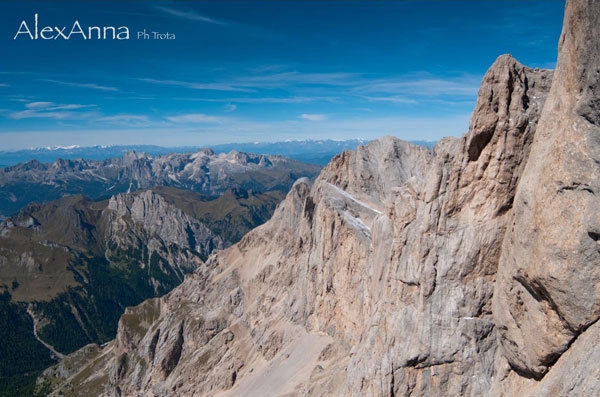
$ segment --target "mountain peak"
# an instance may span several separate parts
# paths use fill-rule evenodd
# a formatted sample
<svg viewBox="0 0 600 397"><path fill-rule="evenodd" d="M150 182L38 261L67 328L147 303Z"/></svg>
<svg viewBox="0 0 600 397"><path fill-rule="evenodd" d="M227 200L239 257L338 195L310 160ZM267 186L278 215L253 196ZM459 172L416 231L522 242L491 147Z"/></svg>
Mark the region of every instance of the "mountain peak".
<svg viewBox="0 0 600 397"><path fill-rule="evenodd" d="M556 71L557 75L556 94L557 100L565 101L570 99L577 101L574 107L577 114L596 126L600 125L600 39L600 15L597 1L593 0L567 0L564 24L559 44L559 54ZM563 105L563 109L570 108Z"/></svg>
<svg viewBox="0 0 600 397"><path fill-rule="evenodd" d="M197 151L198 156L199 155L206 156L214 156L215 154L215 152L210 148L202 148Z"/></svg>

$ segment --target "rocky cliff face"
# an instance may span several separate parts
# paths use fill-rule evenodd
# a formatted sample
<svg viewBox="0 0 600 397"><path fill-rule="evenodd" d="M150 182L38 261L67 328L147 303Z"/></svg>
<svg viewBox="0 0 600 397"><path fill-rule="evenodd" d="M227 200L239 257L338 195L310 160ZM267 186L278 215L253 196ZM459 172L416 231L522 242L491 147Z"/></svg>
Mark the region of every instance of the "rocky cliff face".
<svg viewBox="0 0 600 397"><path fill-rule="evenodd" d="M214 249L222 249L224 245L223 239L215 234L206 226L177 208L167 203L164 198L150 190L134 195L120 194L111 198L107 204L105 238L107 246L117 246L124 249L136 243L127 237L140 238L134 235L131 230L143 230L147 237L147 245L150 256L157 247L164 247L175 246L177 252L188 250L198 253L202 257L206 258ZM182 260L168 261L176 266L185 266L188 261ZM182 269L181 275L194 270L195 266Z"/></svg>
<svg viewBox="0 0 600 397"><path fill-rule="evenodd" d="M559 56L551 91L543 111L530 156L516 192L509 231L503 245L494 300L494 313L500 334L501 350L510 367L521 374L548 382L552 378L567 376L560 370L553 370L551 374L547 374L555 364L559 364L564 352L572 349L585 332L598 333L594 325L600 316L600 268L599 232L600 228L600 202L597 197L600 187L600 44L600 4L596 1L567 1L564 27L560 42ZM575 394L588 394L589 389L581 389L577 386L571 392ZM599 385L595 384L593 395L597 394ZM586 352L598 357L598 351Z"/></svg>
<svg viewBox="0 0 600 397"><path fill-rule="evenodd" d="M556 73L526 68L509 56L500 56L484 77L468 133L460 139L444 139L431 152L388 136L335 158L313 184L299 179L270 221L244 237L238 244L216 254L168 296L129 309L120 321L117 339L93 354L70 357L63 363L84 363L82 372L47 371L45 380L67 382L55 390L90 390L107 395L320 395L597 395L600 391L597 377L584 375L598 372L598 277L600 221L596 195L600 152L598 107L600 3L592 0L568 0Z"/></svg>

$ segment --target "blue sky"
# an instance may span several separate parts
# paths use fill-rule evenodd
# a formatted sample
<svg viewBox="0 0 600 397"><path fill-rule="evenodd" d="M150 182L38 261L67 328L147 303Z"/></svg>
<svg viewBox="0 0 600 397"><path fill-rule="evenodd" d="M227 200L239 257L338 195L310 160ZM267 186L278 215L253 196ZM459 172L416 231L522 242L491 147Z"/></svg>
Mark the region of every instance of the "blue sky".
<svg viewBox="0 0 600 397"><path fill-rule="evenodd" d="M449 135L458 136L466 131L482 76L499 54L510 53L527 66L554 68L564 6L564 1L360 1L356 0L306 1L53 1L0 1L0 150L46 146L140 144L173 146L299 139L370 139L389 134L408 140L436 140ZM24 20L34 35L34 13L39 14L38 27L52 26L46 36L55 35L54 26L69 32L76 20L87 34L89 26L128 26L130 40L85 40L78 34L67 40L32 40L25 34L16 35ZM175 40L138 39L138 32L174 33Z"/></svg>

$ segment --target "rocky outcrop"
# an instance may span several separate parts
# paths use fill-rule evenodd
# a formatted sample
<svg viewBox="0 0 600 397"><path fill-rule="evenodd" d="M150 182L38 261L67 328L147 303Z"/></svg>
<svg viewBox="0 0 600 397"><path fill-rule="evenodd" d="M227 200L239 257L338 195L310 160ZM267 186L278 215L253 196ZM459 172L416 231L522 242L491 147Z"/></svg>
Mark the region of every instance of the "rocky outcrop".
<svg viewBox="0 0 600 397"><path fill-rule="evenodd" d="M597 395L600 391L598 373L598 275L600 228L598 216L598 128L599 3L591 0L569 0L567 5L557 72L528 69L509 56L500 56L484 77L467 135L459 139L443 139L432 152L387 136L334 158L312 185L306 178L297 181L270 221L245 236L238 244L217 253L166 297L134 307L121 320L117 339L90 357L86 372L119 374L94 383L95 376L67 378L68 386L110 395L350 395Z"/></svg>
<svg viewBox="0 0 600 397"><path fill-rule="evenodd" d="M176 246L178 251L187 249L198 253L205 258L215 249L222 249L224 245L223 239L214 234L207 226L166 202L164 198L150 190L133 195L120 194L111 198L107 206L105 238L109 247L113 243L125 249L134 242L126 238L131 235L131 231L141 228L148 236L147 245L151 255L155 248L161 246ZM186 263L186 261L173 261L173 263ZM186 273L194 270L192 269L184 269Z"/></svg>
<svg viewBox="0 0 600 397"><path fill-rule="evenodd" d="M600 9L597 1L567 1L564 27L560 41L559 56L551 91L543 111L530 156L516 191L510 229L503 246L494 302L494 312L501 336L502 352L513 369L528 376L540 379L581 334L600 318L600 296L598 289L600 282L600 248L600 202L597 197L600 187L600 109L599 105L600 95Z"/></svg>

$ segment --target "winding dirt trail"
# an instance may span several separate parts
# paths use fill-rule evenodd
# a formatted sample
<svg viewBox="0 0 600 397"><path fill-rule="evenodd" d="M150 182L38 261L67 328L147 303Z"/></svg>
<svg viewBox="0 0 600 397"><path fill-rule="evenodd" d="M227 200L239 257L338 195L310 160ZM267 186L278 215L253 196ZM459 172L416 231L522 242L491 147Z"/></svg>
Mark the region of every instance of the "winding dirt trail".
<svg viewBox="0 0 600 397"><path fill-rule="evenodd" d="M55 350L52 345L49 344L40 338L39 337L37 333L37 328L38 320L35 318L31 305L27 307L27 312L32 319L33 323L33 331L35 338L60 359L64 359L65 355Z"/></svg>

